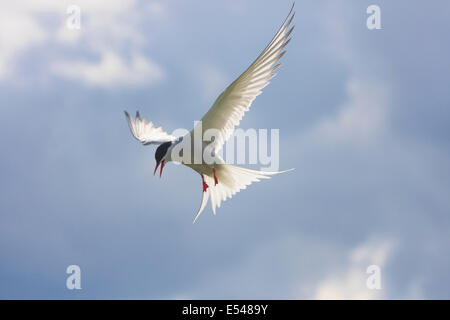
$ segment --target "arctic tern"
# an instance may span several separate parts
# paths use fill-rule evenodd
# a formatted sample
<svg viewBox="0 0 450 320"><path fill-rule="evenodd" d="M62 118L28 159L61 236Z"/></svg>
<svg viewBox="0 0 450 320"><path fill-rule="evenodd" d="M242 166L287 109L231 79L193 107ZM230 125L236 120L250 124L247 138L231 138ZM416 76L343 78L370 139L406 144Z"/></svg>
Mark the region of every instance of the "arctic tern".
<svg viewBox="0 0 450 320"><path fill-rule="evenodd" d="M276 75L274 71L280 66L278 62L286 52L284 49L291 39L289 37L295 27L289 27L295 15L293 11L294 4L284 22L271 41L253 63L232 83L219 95L214 104L192 131L182 137L176 137L163 131L161 127L155 126L137 112L134 121L125 110L125 113L129 127L133 136L144 145L158 144L155 155L156 164L154 174L160 166L160 177L165 165L171 161L179 161L184 165L191 168L200 174L202 178L202 199L200 207L194 219L194 223L201 214L210 197L213 213L216 214L216 207L220 207L221 203L252 183L263 179L267 179L272 175L292 170L279 171L273 172L253 170L225 163L217 154L227 139L233 134L234 130L250 107L254 99L261 93L263 88L269 84L269 80ZM202 156L199 161L195 161L195 132L205 133L209 128L218 131L213 140L200 142L200 155L208 148L213 156L213 161L205 161ZM173 157L174 150L187 140L192 148L181 149L184 151L189 149L191 154L184 154L181 161Z"/></svg>

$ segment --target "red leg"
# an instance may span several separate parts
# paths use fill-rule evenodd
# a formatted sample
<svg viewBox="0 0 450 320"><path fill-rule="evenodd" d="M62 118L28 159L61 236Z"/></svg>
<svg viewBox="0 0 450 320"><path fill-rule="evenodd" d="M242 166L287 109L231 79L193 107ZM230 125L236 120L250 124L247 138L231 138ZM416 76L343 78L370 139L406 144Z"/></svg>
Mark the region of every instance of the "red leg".
<svg viewBox="0 0 450 320"><path fill-rule="evenodd" d="M209 186L206 184L204 178L203 174L201 174L203 185L203 192L206 192Z"/></svg>
<svg viewBox="0 0 450 320"><path fill-rule="evenodd" d="M218 180L216 176L216 172L214 167L213 170L212 168L213 172L215 184L216 186L218 184Z"/></svg>

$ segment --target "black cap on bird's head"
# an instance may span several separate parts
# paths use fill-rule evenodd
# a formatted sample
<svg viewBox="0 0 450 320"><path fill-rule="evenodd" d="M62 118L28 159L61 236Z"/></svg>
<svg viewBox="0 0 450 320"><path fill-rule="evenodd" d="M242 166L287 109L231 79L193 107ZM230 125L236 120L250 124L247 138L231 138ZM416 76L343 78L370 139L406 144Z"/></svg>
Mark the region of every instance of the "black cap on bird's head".
<svg viewBox="0 0 450 320"><path fill-rule="evenodd" d="M154 176L155 175L157 168L161 163L160 176L161 177L165 162L165 161L161 159L166 155L168 149L172 144L173 143L169 141L169 142L162 143L156 150L155 155L156 164L154 172Z"/></svg>

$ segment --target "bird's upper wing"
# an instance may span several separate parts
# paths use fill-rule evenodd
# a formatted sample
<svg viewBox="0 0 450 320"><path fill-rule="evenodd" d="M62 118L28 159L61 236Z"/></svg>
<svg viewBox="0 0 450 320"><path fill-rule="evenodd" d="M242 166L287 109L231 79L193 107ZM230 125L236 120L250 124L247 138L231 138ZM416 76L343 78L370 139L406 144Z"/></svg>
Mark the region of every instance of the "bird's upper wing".
<svg viewBox="0 0 450 320"><path fill-rule="evenodd" d="M219 135L215 137L213 148L212 150L217 151L222 147L224 143L232 134L235 128L243 117L245 112L248 111L254 99L261 93L263 88L269 84L269 80L276 74L272 73L281 65L276 63L286 53L283 50L290 40L289 36L294 27L289 28L294 17L293 6L290 11L284 22L272 40L254 62L230 85L222 92L208 112L204 116L201 122L203 135L206 130L213 128L218 130Z"/></svg>
<svg viewBox="0 0 450 320"><path fill-rule="evenodd" d="M145 145L152 144L160 144L166 142L175 140L177 137L170 135L163 131L161 127L156 127L150 122L145 118L141 118L139 112L137 112L135 120L131 119L129 114L125 110L125 113L128 123L131 132L136 139Z"/></svg>

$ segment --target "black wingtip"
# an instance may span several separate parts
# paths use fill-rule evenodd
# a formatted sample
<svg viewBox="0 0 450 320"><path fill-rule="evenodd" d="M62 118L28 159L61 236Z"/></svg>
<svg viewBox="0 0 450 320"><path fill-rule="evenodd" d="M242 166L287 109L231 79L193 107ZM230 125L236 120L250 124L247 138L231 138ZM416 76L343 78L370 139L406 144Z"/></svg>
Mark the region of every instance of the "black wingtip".
<svg viewBox="0 0 450 320"><path fill-rule="evenodd" d="M289 25L292 21L295 15L295 10L293 13L294 5L295 7L295 3L294 1L289 12L282 24L281 28L289 26Z"/></svg>
<svg viewBox="0 0 450 320"><path fill-rule="evenodd" d="M295 0L292 4L290 11L288 15L289 16L292 12L295 6ZM295 12L294 13L295 15Z"/></svg>

